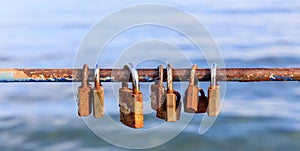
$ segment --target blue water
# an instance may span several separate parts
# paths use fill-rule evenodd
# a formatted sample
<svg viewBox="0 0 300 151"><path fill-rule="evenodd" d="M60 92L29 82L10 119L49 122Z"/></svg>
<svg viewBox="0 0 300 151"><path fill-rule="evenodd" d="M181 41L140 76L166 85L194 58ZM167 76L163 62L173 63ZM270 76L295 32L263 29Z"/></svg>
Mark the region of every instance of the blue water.
<svg viewBox="0 0 300 151"><path fill-rule="evenodd" d="M300 150L299 140L300 136L300 91L299 82L266 82L262 83L228 83L225 100L220 116L210 130L205 134L200 136L197 132L201 117L196 116L191 123L183 132L168 143L150 150L241 150ZM168 0L170 1L154 1L159 3L172 5L186 11L200 20L204 23L216 41L224 57L226 67L300 67L300 19L300 3L296 0L283 1L273 0L263 2L259 1L239 2L231 0L210 2L202 1L193 1L189 2ZM142 3L121 1L117 2L105 1L101 2L63 1L57 1L45 2L32 0L26 1L11 1L7 2L1 1L0 10L0 68L71 68L80 42L88 31L97 21L111 13L128 6ZM0 150L6 151L14 150L125 150L107 143L100 139L89 130L81 119L77 117L77 108L74 98L71 84L15 84L0 84ZM107 48L118 49L136 39L159 37L177 41L182 49L186 51L193 49L180 35L164 30L152 32L153 27L144 27L127 33L119 38ZM193 58L195 63L201 63L202 56ZM135 36L142 31L144 35ZM126 34L132 37L126 40Z"/></svg>

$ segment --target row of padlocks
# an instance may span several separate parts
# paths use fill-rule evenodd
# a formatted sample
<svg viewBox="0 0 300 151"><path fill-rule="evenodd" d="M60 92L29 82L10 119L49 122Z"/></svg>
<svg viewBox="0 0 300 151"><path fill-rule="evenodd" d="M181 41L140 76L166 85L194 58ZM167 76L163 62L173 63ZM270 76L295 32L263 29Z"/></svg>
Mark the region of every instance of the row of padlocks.
<svg viewBox="0 0 300 151"><path fill-rule="evenodd" d="M189 85L185 92L183 100L184 110L187 113L203 113L207 112L208 116L216 116L219 114L220 98L220 93L219 86L216 82L216 64L213 64L211 68L211 81L210 86L208 89L208 96L205 96L204 90L198 86L198 77L194 75L198 65L193 65L190 71ZM163 80L163 65L158 66L159 76L153 85L151 85L151 108L157 112L155 116L168 122L174 122L180 119L181 109L181 97L180 93L173 89L172 70L171 63L167 67L167 88L164 87ZM128 82L122 82L122 86L119 90L120 121L124 124L132 128L141 128L144 126L143 103L143 96L139 86L139 79L138 72L131 63L124 66L124 69L129 71L132 79L132 89L128 87ZM79 116L90 116L92 109L94 118L101 118L104 114L104 89L100 81L100 68L96 64L94 82L94 89L88 82L88 66L84 64L82 75L82 83L78 90L78 112Z"/></svg>

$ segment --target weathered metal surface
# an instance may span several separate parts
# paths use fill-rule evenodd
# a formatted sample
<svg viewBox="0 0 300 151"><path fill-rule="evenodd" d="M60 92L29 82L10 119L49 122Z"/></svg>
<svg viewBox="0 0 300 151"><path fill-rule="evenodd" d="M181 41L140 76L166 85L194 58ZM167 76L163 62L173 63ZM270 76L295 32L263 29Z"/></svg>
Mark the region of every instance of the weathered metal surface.
<svg viewBox="0 0 300 151"><path fill-rule="evenodd" d="M151 105L152 109L157 111L157 110L162 104L164 100L163 96L165 95L165 89L163 83L163 68L161 64L158 68L159 73L159 77L155 82L155 83L151 85Z"/></svg>
<svg viewBox="0 0 300 151"><path fill-rule="evenodd" d="M217 71L217 80L220 81L246 82L273 81L300 81L300 68L218 68ZM0 69L0 82L80 82L82 77L82 69ZM100 69L100 78L101 82L115 82L128 81L128 71L121 69ZM153 82L159 77L157 69L138 69L139 81L142 82ZM188 81L190 69L173 69L173 82ZM210 81L210 69L197 69L195 74L197 75L199 81ZM89 69L89 81L93 81L94 69ZM166 78L167 76L166 69L164 69L164 82L168 81ZM129 80L131 81L131 77Z"/></svg>
<svg viewBox="0 0 300 151"><path fill-rule="evenodd" d="M161 64L158 68L159 73L159 77L155 82L155 83L151 85L151 105L152 109L156 111L156 117L160 118L161 119L165 119L166 111L165 106L166 92L165 88L163 84L163 67Z"/></svg>
<svg viewBox="0 0 300 151"><path fill-rule="evenodd" d="M119 89L119 96L120 116L120 121L124 124L132 128L143 128L144 124L143 107L143 97L141 92L135 93L133 93L133 90L126 87L122 87L124 88Z"/></svg>
<svg viewBox="0 0 300 151"><path fill-rule="evenodd" d="M199 96L198 95L198 87L194 85L189 85L185 92L185 95L183 100L184 104L184 111L188 113L195 113L197 111L198 107Z"/></svg>
<svg viewBox="0 0 300 151"><path fill-rule="evenodd" d="M166 111L165 120L169 122L175 122L177 120L176 113L176 96L173 92L173 81L172 76L173 78L172 70L173 72L171 64L168 64L167 69L167 91L165 103L166 107L165 105Z"/></svg>
<svg viewBox="0 0 300 151"><path fill-rule="evenodd" d="M71 82L75 80L78 82L80 82L82 78L81 73L82 75L82 69L76 69L75 72L71 69L0 69L0 82Z"/></svg>
<svg viewBox="0 0 300 151"><path fill-rule="evenodd" d="M219 85L214 86L216 87L212 87L210 86L208 90L208 103L207 112L208 116L210 116L215 117L219 115L220 111L220 89Z"/></svg>
<svg viewBox="0 0 300 151"><path fill-rule="evenodd" d="M195 79L195 72L197 68L197 65L193 65L190 71L190 74L189 85L185 92L185 95L183 100L184 104L184 111L190 113L195 113L197 111L198 107L199 96L198 95L198 82L196 77Z"/></svg>
<svg viewBox="0 0 300 151"><path fill-rule="evenodd" d="M94 118L102 118L104 115L104 87L102 86L101 85L99 89L94 89L93 92L93 114Z"/></svg>
<svg viewBox="0 0 300 151"><path fill-rule="evenodd" d="M220 88L218 84L217 83L216 76L217 66L216 64L212 64L211 69L211 79L210 86L208 90L208 103L207 112L208 116L212 116L215 117L219 115L220 111Z"/></svg>
<svg viewBox="0 0 300 151"><path fill-rule="evenodd" d="M165 116L165 120L168 122L174 122L180 119L181 106L181 102L180 100L181 98L180 93L173 89L173 81L172 77L173 73L172 66L170 63L167 68L167 91L165 103L166 112Z"/></svg>
<svg viewBox="0 0 300 151"><path fill-rule="evenodd" d="M97 64L96 66L94 78L94 82L93 99L93 112L94 118L102 118L104 115L104 88L101 84L100 81L100 77L99 72L100 68Z"/></svg>
<svg viewBox="0 0 300 151"><path fill-rule="evenodd" d="M78 89L78 115L81 116L89 116L91 112L91 100L90 102L91 96L91 91L92 89L90 84L89 86L88 79L88 70L89 70L87 65L85 64L83 67L83 72L84 70L82 77L82 83L80 87Z"/></svg>
<svg viewBox="0 0 300 151"><path fill-rule="evenodd" d="M166 96L166 115L165 120L169 122L173 122L177 121L176 106L176 95L173 93L167 93Z"/></svg>
<svg viewBox="0 0 300 151"><path fill-rule="evenodd" d="M124 66L124 68L131 73L127 75L128 78L130 74L133 79L132 84L133 89L128 88L128 83L126 82L122 82L122 87L119 91L119 96L120 116L120 121L124 124L132 128L141 128L144 126L143 105L143 96L141 92L140 93L138 74L133 64L130 63Z"/></svg>

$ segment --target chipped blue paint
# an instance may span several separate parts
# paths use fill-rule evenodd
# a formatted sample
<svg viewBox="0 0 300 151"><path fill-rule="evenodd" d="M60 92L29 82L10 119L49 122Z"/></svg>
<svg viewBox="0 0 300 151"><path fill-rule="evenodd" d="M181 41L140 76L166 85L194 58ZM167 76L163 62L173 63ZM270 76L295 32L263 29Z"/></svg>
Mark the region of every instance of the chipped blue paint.
<svg viewBox="0 0 300 151"><path fill-rule="evenodd" d="M174 81L181 81L183 79L178 78L174 78L173 82Z"/></svg>
<svg viewBox="0 0 300 151"><path fill-rule="evenodd" d="M146 76L145 79L147 81L152 81L153 79L148 76Z"/></svg>
<svg viewBox="0 0 300 151"><path fill-rule="evenodd" d="M41 79L27 78L20 79L20 78L7 77L9 76L4 77L0 72L0 82L70 82L75 81L78 79L62 78L53 78L43 79L45 78Z"/></svg>
<svg viewBox="0 0 300 151"><path fill-rule="evenodd" d="M271 77L270 75L270 80L273 81L294 81L294 79L290 77L286 76L276 76L272 75Z"/></svg>
<svg viewBox="0 0 300 151"><path fill-rule="evenodd" d="M276 78L272 75L271 74L270 79L271 81L275 81Z"/></svg>
<svg viewBox="0 0 300 151"><path fill-rule="evenodd" d="M244 79L240 78L233 78L233 81L242 81Z"/></svg>
<svg viewBox="0 0 300 151"><path fill-rule="evenodd" d="M153 80L154 79L148 76L141 76L142 79L145 79L146 82L152 82Z"/></svg>
<svg viewBox="0 0 300 151"><path fill-rule="evenodd" d="M100 82L113 82L114 81L111 76L107 76L109 77L100 78Z"/></svg>

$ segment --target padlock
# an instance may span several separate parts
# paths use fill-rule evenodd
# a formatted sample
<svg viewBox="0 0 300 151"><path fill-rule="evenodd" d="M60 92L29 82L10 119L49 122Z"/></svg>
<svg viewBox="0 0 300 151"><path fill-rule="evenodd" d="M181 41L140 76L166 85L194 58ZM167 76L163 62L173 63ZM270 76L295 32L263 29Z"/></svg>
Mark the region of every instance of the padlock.
<svg viewBox="0 0 300 151"><path fill-rule="evenodd" d="M156 113L156 117L163 119L165 119L165 111L166 113L165 107L165 103L166 92L165 88L163 84L163 67L161 64L158 68L159 73L158 78L155 82L155 84L152 84L151 87L151 106L153 110L157 111Z"/></svg>
<svg viewBox="0 0 300 151"><path fill-rule="evenodd" d="M167 68L167 91L165 105L166 110L165 119L168 122L174 122L180 119L181 104L180 99L180 93L174 90L173 89L172 65L170 63Z"/></svg>
<svg viewBox="0 0 300 151"><path fill-rule="evenodd" d="M93 114L94 118L102 118L104 114L104 89L102 85L101 86L100 77L100 68L97 63L95 69L94 85L93 96Z"/></svg>
<svg viewBox="0 0 300 151"><path fill-rule="evenodd" d="M185 112L190 113L205 113L207 109L208 102L207 101L207 97L206 97L204 92L203 89L198 86L198 76L195 76L196 68L197 70L197 65L193 65L190 71L189 85L186 91L185 90L184 104L184 108ZM202 94L199 97L198 93Z"/></svg>
<svg viewBox="0 0 300 151"><path fill-rule="evenodd" d="M120 116L120 121L124 124L132 128L143 128L144 124L143 107L143 99L141 91L140 93L139 83L139 79L137 71L134 67L133 64L130 63L124 66L125 71L129 71L132 78L132 89L128 88L128 83L126 82L122 82L122 87L119 91L119 96Z"/></svg>
<svg viewBox="0 0 300 151"><path fill-rule="evenodd" d="M199 98L198 94L199 90L198 85L198 79L195 75L195 72L197 68L197 65L193 65L190 71L189 85L185 92L184 103L184 111L188 113L193 113L197 112L198 108L198 104Z"/></svg>
<svg viewBox="0 0 300 151"><path fill-rule="evenodd" d="M90 84L88 82L88 74L89 68L87 64L86 63L83 67L82 74L82 83L80 87L78 89L78 115L81 116L89 116L91 112L91 92L92 88Z"/></svg>
<svg viewBox="0 0 300 151"><path fill-rule="evenodd" d="M211 69L211 79L210 86L208 90L208 106L207 110L208 116L210 116L215 117L219 115L220 111L220 88L216 81L216 70L217 66L216 64L212 64Z"/></svg>

